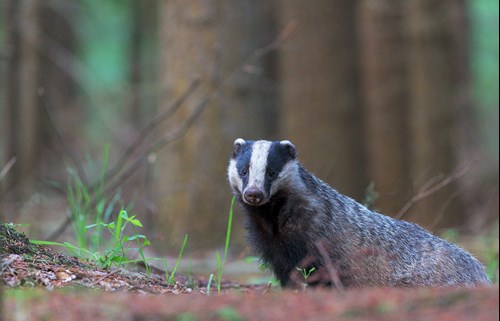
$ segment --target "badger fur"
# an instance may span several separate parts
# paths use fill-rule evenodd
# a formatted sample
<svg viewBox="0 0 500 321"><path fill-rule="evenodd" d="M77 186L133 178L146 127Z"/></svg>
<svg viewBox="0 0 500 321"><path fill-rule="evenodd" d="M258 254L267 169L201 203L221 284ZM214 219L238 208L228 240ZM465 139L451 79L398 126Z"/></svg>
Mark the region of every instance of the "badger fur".
<svg viewBox="0 0 500 321"><path fill-rule="evenodd" d="M247 141L238 137L235 142L228 169L228 178L233 192L244 210L249 243L265 264L269 266L283 287L297 284L297 269L314 270L317 277L306 283L326 283L345 287L378 286L405 287L422 286L475 286L490 283L482 265L472 256L461 248L437 237L415 224L394 219L372 211L348 197L341 194L306 170L297 160L295 146L289 141Z"/></svg>

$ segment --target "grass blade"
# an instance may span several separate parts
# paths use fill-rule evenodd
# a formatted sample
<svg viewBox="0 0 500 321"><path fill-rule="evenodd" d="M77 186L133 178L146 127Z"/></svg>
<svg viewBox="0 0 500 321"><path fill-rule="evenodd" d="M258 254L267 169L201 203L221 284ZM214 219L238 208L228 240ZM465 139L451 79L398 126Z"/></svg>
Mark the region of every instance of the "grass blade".
<svg viewBox="0 0 500 321"><path fill-rule="evenodd" d="M183 253L185 247L188 239L188 234L186 234L183 241L179 254L172 272L167 281L167 283L172 284L174 283L174 280L175 274L180 263Z"/></svg>

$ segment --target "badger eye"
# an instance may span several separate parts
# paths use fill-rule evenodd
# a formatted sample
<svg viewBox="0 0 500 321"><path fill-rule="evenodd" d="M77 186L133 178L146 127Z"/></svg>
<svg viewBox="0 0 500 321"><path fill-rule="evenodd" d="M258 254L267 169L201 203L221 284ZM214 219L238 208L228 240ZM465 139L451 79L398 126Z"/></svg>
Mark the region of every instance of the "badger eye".
<svg viewBox="0 0 500 321"><path fill-rule="evenodd" d="M276 174L273 170L268 170L268 175L270 178L274 178Z"/></svg>
<svg viewBox="0 0 500 321"><path fill-rule="evenodd" d="M241 170L240 173L242 176L246 176L248 173L247 168L246 170L245 168Z"/></svg>

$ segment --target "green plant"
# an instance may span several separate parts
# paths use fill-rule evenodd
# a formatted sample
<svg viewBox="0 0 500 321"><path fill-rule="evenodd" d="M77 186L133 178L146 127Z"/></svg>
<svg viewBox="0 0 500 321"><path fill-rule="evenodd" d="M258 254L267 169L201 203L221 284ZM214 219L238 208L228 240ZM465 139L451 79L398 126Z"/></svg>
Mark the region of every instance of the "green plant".
<svg viewBox="0 0 500 321"><path fill-rule="evenodd" d="M237 310L232 307L226 306L220 308L216 311L216 315L222 320L231 321L238 321L245 320L241 315L238 310Z"/></svg>
<svg viewBox="0 0 500 321"><path fill-rule="evenodd" d="M116 221L109 223L105 223L101 222L85 226L85 230L97 228L102 228L107 231L111 236L107 250L99 251L101 250L94 251L84 247L76 246L68 242L61 243L57 242L33 240L32 243L41 245L62 246L66 247L72 254L82 259L89 259L95 262L103 268L107 268L113 266L123 266L124 264L143 261L149 275L149 271L147 261L152 259L146 259L142 248L151 244L146 236L137 233L136 227L142 227L142 223L135 216L129 216L126 210L122 209L117 217ZM137 249L141 259L128 259L127 252L132 249ZM133 233L132 235L126 235L125 233L127 226L131 226ZM137 248L132 248L133 243L137 245Z"/></svg>
<svg viewBox="0 0 500 321"><path fill-rule="evenodd" d="M142 227L142 223L135 216L129 216L127 210L122 208L115 220L108 223L117 204L121 202L119 190L110 198L106 197L105 188L105 180L109 156L109 145L105 145L100 166L90 166L96 168L97 176L96 183L89 187L75 169L68 168L69 178L68 176L67 195L68 205L67 212L75 233L76 245L66 242L32 241L36 244L63 246L71 253L82 259L92 260L102 267L107 268L113 265L120 266L124 264L143 260L149 275L149 267L146 263L147 260L143 252L143 248L151 243L144 235L138 233L137 228ZM139 260L132 260L127 257L127 252L132 249L138 250ZM127 233L130 226L131 234ZM132 248L134 244L138 247Z"/></svg>
<svg viewBox="0 0 500 321"><path fill-rule="evenodd" d="M230 207L229 212L226 235L224 251L223 257L221 259L219 251L216 251L217 270L216 277L216 281L218 293L220 294L222 277L224 268L226 263L228 250L230 241L232 223L233 213L233 209L235 201L235 197L233 196Z"/></svg>
<svg viewBox="0 0 500 321"><path fill-rule="evenodd" d="M444 231L443 232L441 235L442 238L452 243L458 243L460 238L460 236L459 231L455 228L449 228Z"/></svg>
<svg viewBox="0 0 500 321"><path fill-rule="evenodd" d="M211 285L211 284L213 280L213 278L214 276L212 272L209 277L209 279L207 283L207 295L210 295Z"/></svg>
<svg viewBox="0 0 500 321"><path fill-rule="evenodd" d="M180 250L174 267L172 271L169 276L168 269L168 268L166 260L164 260L164 264L166 273L165 277L167 283L172 285L175 284L175 274L177 270L184 251L184 249L187 243L188 237L187 233L184 237L184 239Z"/></svg>
<svg viewBox="0 0 500 321"><path fill-rule="evenodd" d="M75 235L77 247L81 249L87 249L94 252L99 250L105 230L105 226L100 223L108 222L113 211L116 206L120 201L121 195L118 190L111 198L106 197L104 189L106 173L109 157L109 145L104 145L102 160L98 171L95 187L89 187L83 181L78 172L71 168L68 168L69 177L66 191L68 203L67 213L70 219ZM92 225L96 225L92 230L87 227ZM126 210L130 210L129 206Z"/></svg>
<svg viewBox="0 0 500 321"><path fill-rule="evenodd" d="M495 224L493 229L488 233L482 237L481 241L483 250L483 256L486 267L486 272L488 276L493 283L498 284L499 280L499 266L498 243L498 224Z"/></svg>
<svg viewBox="0 0 500 321"><path fill-rule="evenodd" d="M372 182L370 182L365 191L365 196L362 202L364 206L370 209L373 209L375 203L379 197L379 193L378 193L375 188L375 184L372 180Z"/></svg>
<svg viewBox="0 0 500 321"><path fill-rule="evenodd" d="M180 321L196 321L197 319L195 314L189 312L185 312L176 316L175 320Z"/></svg>
<svg viewBox="0 0 500 321"><path fill-rule="evenodd" d="M304 280L307 280L309 277L316 269L315 267L306 268L302 268L296 267L296 271L297 269L301 274L303 276Z"/></svg>

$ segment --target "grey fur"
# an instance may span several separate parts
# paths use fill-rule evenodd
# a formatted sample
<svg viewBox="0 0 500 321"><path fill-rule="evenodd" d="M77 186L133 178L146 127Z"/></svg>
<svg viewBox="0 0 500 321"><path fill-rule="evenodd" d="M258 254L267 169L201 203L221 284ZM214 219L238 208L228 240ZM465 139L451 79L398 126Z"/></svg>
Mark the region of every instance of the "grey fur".
<svg viewBox="0 0 500 321"><path fill-rule="evenodd" d="M319 271L328 267L334 270L322 275L318 272L319 282L329 283L333 271L344 286L360 287L366 286L412 287L421 286L474 286L491 284L480 262L471 255L459 247L437 237L415 224L391 218L368 209L352 199L338 192L306 170L296 159L294 146L287 141L276 148L288 148L290 157L275 180L271 184L270 198L260 205L253 205L243 201L242 196L243 183L236 169L236 165L242 144L254 144L238 138L235 142L234 152L228 170L229 181L233 191L245 211L246 225L250 245L270 267L284 287L294 284L293 274L297 267L314 267Z"/></svg>

